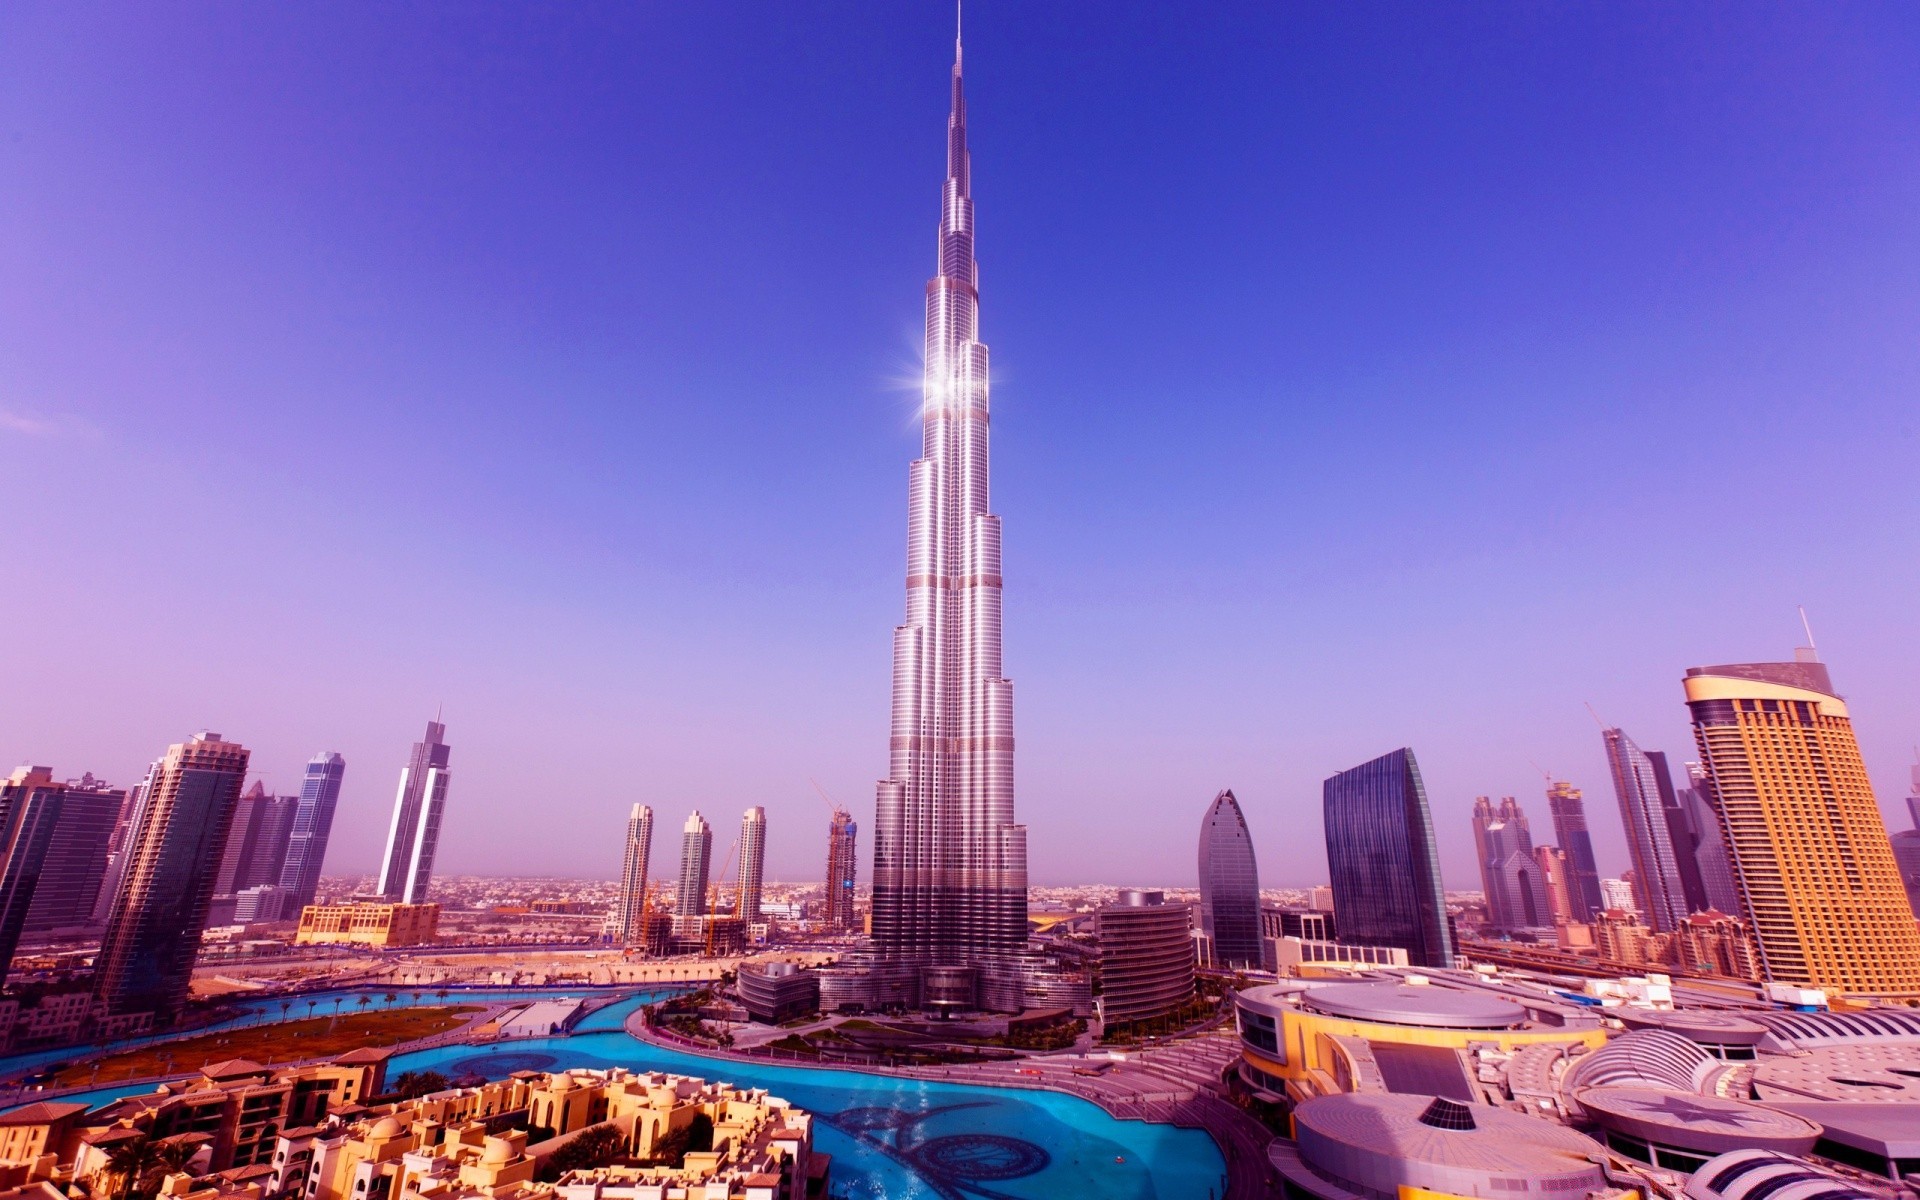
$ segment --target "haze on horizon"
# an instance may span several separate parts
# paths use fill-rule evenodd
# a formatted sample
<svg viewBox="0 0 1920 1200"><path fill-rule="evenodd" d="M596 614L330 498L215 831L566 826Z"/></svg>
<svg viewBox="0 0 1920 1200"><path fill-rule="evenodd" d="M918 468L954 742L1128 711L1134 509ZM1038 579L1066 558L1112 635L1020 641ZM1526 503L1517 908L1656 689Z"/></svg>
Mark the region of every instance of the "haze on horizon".
<svg viewBox="0 0 1920 1200"><path fill-rule="evenodd" d="M748 804L768 808L770 878L819 875L827 825L815 778L862 823L860 881L870 882L873 781L885 772L889 632L900 616L907 464L916 453L917 329L937 210L951 9L935 4L466 7L14 4L0 10L0 446L15 468L0 520L0 769L27 760L128 785L169 744L207 727L250 746L257 777L291 791L309 754L339 749L350 762L327 871L372 869L407 748L443 702L454 771L441 873L611 876L627 807L649 802L669 832L699 806L724 850ZM970 4L967 67L986 337L994 356L996 497L1006 527L1006 659L1019 713L1018 801L1037 881L1192 885L1199 818L1221 786L1244 803L1267 887L1323 881L1320 780L1404 744L1420 757L1451 888L1473 889L1471 798L1516 794L1547 829L1539 766L1584 787L1604 873L1627 865L1594 709L1677 764L1694 757L1678 678L1688 665L1791 657L1805 604L1891 820L1920 736L1916 461L1920 461L1920 12L1902 5L1047 6ZM655 874L672 874L674 839L656 837Z"/></svg>

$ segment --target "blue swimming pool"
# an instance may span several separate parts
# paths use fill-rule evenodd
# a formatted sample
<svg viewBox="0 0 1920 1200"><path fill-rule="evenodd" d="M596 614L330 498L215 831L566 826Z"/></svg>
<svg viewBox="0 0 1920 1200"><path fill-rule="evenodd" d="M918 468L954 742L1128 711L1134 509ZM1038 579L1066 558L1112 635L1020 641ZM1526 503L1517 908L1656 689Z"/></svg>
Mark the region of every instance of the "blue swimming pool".
<svg viewBox="0 0 1920 1200"><path fill-rule="evenodd" d="M834 1193L848 1200L1038 1200L1059 1196L1083 1200L1205 1200L1222 1194L1224 1162L1210 1137L1200 1131L1115 1119L1094 1104L1059 1093L930 1082L854 1072L731 1062L664 1050L626 1035L624 1018L647 997L637 997L590 1015L572 1036L430 1049L394 1057L388 1075L427 1068L451 1075L475 1073L496 1079L513 1071L616 1066L687 1074L765 1088L817 1115L816 1146L834 1157ZM105 1089L70 1098L96 1103L149 1087Z"/></svg>

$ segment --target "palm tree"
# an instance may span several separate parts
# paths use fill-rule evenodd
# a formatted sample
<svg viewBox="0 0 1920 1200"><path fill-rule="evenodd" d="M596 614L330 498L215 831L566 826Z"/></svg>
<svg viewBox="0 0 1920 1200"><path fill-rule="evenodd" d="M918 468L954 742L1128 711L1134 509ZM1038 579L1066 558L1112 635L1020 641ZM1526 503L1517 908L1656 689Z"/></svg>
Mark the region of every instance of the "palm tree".
<svg viewBox="0 0 1920 1200"><path fill-rule="evenodd" d="M384 994L384 1002L389 1010L398 998L396 992L389 991Z"/></svg>
<svg viewBox="0 0 1920 1200"><path fill-rule="evenodd" d="M104 1171L118 1181L118 1200L128 1200L158 1160L155 1145L145 1134L117 1142L108 1153Z"/></svg>
<svg viewBox="0 0 1920 1200"><path fill-rule="evenodd" d="M443 988L436 992L436 997L443 1005L448 997L449 993L447 989Z"/></svg>
<svg viewBox="0 0 1920 1200"><path fill-rule="evenodd" d="M283 1022L288 1018L292 1005L292 1001L288 1000L284 1000L279 1004L283 1015Z"/></svg>
<svg viewBox="0 0 1920 1200"><path fill-rule="evenodd" d="M420 1002L424 993L420 991L412 991L412 997L413 1003L416 1007Z"/></svg>
<svg viewBox="0 0 1920 1200"><path fill-rule="evenodd" d="M309 1010L309 1020L313 1017L315 1008L317 1007L318 1001L316 1000L309 1000L306 1002Z"/></svg>

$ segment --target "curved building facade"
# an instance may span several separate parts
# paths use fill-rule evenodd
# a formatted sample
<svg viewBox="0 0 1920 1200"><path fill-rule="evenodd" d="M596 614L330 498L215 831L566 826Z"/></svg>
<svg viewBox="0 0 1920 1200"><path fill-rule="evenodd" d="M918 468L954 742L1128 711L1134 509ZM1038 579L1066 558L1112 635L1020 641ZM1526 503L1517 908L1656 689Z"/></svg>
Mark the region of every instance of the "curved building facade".
<svg viewBox="0 0 1920 1200"><path fill-rule="evenodd" d="M1323 791L1325 837L1335 911L1342 941L1355 944L1397 946L1407 951L1411 965L1439 968L1451 967L1454 949L1446 915L1442 882L1428 802L1412 750L1404 748L1324 780Z"/></svg>
<svg viewBox="0 0 1920 1200"><path fill-rule="evenodd" d="M1201 928L1212 948L1212 965L1219 968L1262 968L1265 964L1260 925L1260 900L1257 866L1249 829L1237 801L1230 789L1216 795L1203 820L1198 853Z"/></svg>
<svg viewBox="0 0 1920 1200"><path fill-rule="evenodd" d="M1108 1024L1158 1018L1192 1001L1195 990L1195 960L1191 930L1191 910L1184 904L1168 905L1160 892L1123 893L1123 902L1097 910L1096 919L1102 987L1102 1016Z"/></svg>

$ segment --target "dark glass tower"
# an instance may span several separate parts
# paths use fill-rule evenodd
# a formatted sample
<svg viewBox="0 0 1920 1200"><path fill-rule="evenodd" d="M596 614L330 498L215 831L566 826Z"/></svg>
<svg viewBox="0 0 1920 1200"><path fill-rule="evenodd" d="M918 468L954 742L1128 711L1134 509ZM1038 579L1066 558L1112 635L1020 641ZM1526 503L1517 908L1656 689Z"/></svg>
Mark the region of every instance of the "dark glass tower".
<svg viewBox="0 0 1920 1200"><path fill-rule="evenodd" d="M1663 788L1664 755L1657 761L1637 746L1620 728L1603 730L1603 741L1613 776L1634 873L1634 888L1650 928L1661 933L1678 930L1689 911L1679 858L1673 842L1665 797L1674 793L1669 780Z"/></svg>
<svg viewBox="0 0 1920 1200"><path fill-rule="evenodd" d="M322 752L309 760L278 885L285 895L285 915L290 918L298 917L300 909L314 903L344 774L344 757L336 752Z"/></svg>
<svg viewBox="0 0 1920 1200"><path fill-rule="evenodd" d="M1547 797L1559 847L1566 856L1568 897L1574 920L1589 924L1604 907L1599 885L1599 876L1586 819L1582 791L1565 781L1550 781Z"/></svg>
<svg viewBox="0 0 1920 1200"><path fill-rule="evenodd" d="M831 932L850 932L857 928L855 901L855 883L857 864L857 826L846 809L834 808L830 822L826 886L824 927Z"/></svg>
<svg viewBox="0 0 1920 1200"><path fill-rule="evenodd" d="M170 1022L185 1002L220 863L249 762L249 751L212 733L204 733L172 747L151 773L139 824L129 837L126 867L96 962L95 996L109 1015L153 1011L156 1023Z"/></svg>
<svg viewBox="0 0 1920 1200"><path fill-rule="evenodd" d="M107 868L108 847L127 793L97 781L89 774L78 780L57 785L61 793L60 811L41 864L39 878L21 930L25 934L38 934L57 929L69 929L91 925Z"/></svg>
<svg viewBox="0 0 1920 1200"><path fill-rule="evenodd" d="M1204 817L1200 835L1198 857L1201 928L1211 942L1216 967L1261 969L1266 964L1260 932L1260 898L1255 853L1245 818L1231 790L1222 790L1215 798Z"/></svg>
<svg viewBox="0 0 1920 1200"><path fill-rule="evenodd" d="M61 815L64 789L52 782L46 768L23 767L6 781L0 781L0 981L5 978L36 890L53 833Z"/></svg>
<svg viewBox="0 0 1920 1200"><path fill-rule="evenodd" d="M1324 826L1335 913L1342 941L1366 945L1397 946L1407 951L1410 965L1450 968L1454 954L1430 813L1413 751L1404 748L1327 779L1323 786Z"/></svg>

